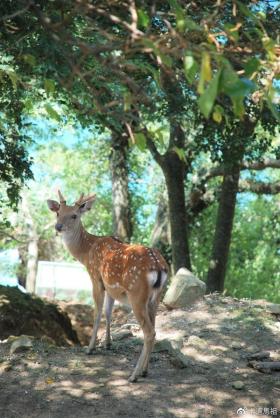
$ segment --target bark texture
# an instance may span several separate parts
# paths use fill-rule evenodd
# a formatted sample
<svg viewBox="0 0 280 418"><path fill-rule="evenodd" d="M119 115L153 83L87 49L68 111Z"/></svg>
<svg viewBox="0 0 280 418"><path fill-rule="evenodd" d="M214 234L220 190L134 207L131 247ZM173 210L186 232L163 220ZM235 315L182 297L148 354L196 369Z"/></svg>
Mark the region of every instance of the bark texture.
<svg viewBox="0 0 280 418"><path fill-rule="evenodd" d="M227 264L229 253L232 232L234 217L237 192L238 192L238 186L240 171L240 167L233 167L228 173L224 175L222 185L219 204L215 232L211 257L207 280L207 291L210 292L218 291L222 292L224 289L224 284Z"/></svg>
<svg viewBox="0 0 280 418"><path fill-rule="evenodd" d="M28 241L27 248L27 257L26 274L26 278L25 285L27 292L31 293L35 293L36 283L36 279L38 267L38 262L39 250L38 245L39 239L34 221L33 221L27 199L23 195L22 203L22 207L26 220Z"/></svg>
<svg viewBox="0 0 280 418"><path fill-rule="evenodd" d="M165 157L164 162L162 166L166 182L168 197L168 202L170 222L172 249L172 254L173 268L175 273L182 267L186 267L191 270L191 265L187 232L187 218L185 200L184 182L185 174L185 166L178 156L175 152L169 152Z"/></svg>
<svg viewBox="0 0 280 418"><path fill-rule="evenodd" d="M113 212L113 233L124 241L128 242L131 240L132 232L132 221L130 200L128 184L127 151L128 153L128 137L124 134L112 133L111 139L112 149L110 161L110 165L112 181Z"/></svg>

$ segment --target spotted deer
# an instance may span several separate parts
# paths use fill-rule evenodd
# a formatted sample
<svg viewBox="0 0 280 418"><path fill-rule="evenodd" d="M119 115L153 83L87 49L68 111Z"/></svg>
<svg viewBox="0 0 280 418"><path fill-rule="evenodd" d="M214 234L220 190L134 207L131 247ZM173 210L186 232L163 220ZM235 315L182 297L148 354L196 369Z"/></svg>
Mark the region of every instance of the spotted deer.
<svg viewBox="0 0 280 418"><path fill-rule="evenodd" d="M106 334L106 347L109 348L111 343L110 330L110 324L112 311L115 299L121 302L128 302L131 306L137 320L142 329L144 337L144 343L141 354L134 370L128 381L135 382L139 375L143 376L147 375L149 361L155 338L155 318L162 290L167 278L168 265L158 250L145 247L141 245L124 243L114 237L106 236L96 236L89 233L84 229L81 220L81 215L90 210L95 199L95 195L85 196L83 193L73 206L67 205L64 196L58 190L59 202L52 200L47 201L49 209L57 214L57 221L54 228L60 233L65 244L71 254L85 266L90 276L93 287L93 296L95 304L95 314L93 330L87 351L88 355L96 348L97 334L102 314L103 306L105 300Z"/></svg>

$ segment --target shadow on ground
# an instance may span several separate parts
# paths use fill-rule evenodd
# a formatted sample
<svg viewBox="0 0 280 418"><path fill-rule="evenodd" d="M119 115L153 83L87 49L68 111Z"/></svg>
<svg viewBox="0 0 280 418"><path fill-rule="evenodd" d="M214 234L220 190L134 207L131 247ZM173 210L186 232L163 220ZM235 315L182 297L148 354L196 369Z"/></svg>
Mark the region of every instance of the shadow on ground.
<svg viewBox="0 0 280 418"><path fill-rule="evenodd" d="M182 369L174 368L167 352L153 352L149 376L145 379L141 378L136 384L128 384L127 379L137 360L140 351L139 338L131 337L114 344L114 348L109 351L99 348L93 356L86 356L82 347L55 347L39 340L34 340L32 350L19 354L9 355L9 344L5 343L0 344L0 418L20 418L105 417L182 417L186 418L211 417L236 417L238 408L244 408L246 417L273 416L280 416L280 373L263 374L247 366L247 354L254 351L268 350L275 356L279 355L279 333L277 329L279 322L277 317L265 314L262 308L240 301L212 299L201 302L188 310L160 311L158 321L158 333L162 336L165 331L167 336L178 333L183 337L181 350L190 360L189 367ZM240 380L244 386L240 390L234 389L233 384Z"/></svg>

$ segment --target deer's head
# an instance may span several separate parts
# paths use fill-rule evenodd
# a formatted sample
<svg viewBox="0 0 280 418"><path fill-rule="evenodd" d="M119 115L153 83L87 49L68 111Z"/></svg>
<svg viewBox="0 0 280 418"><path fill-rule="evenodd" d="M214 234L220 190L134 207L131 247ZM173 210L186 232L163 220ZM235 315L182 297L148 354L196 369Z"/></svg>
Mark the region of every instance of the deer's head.
<svg viewBox="0 0 280 418"><path fill-rule="evenodd" d="M95 199L96 195L92 195L84 197L84 194L81 194L80 198L77 200L73 206L66 205L66 200L60 191L58 191L59 198L59 202L52 200L47 200L47 202L49 209L57 214L57 221L55 225L56 231L61 232L71 231L78 227L80 223L80 219L83 213L90 210Z"/></svg>

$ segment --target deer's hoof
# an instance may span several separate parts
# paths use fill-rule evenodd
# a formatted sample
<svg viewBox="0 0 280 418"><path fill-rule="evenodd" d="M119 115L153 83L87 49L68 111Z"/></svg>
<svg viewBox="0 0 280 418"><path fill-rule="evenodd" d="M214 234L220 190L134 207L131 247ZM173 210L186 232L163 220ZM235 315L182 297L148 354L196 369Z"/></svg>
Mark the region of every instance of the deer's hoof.
<svg viewBox="0 0 280 418"><path fill-rule="evenodd" d="M86 354L88 355L92 355L94 350L94 348L91 348L87 347L85 351Z"/></svg>
<svg viewBox="0 0 280 418"><path fill-rule="evenodd" d="M136 383L137 381L137 377L132 375L131 375L128 380L129 383Z"/></svg>

